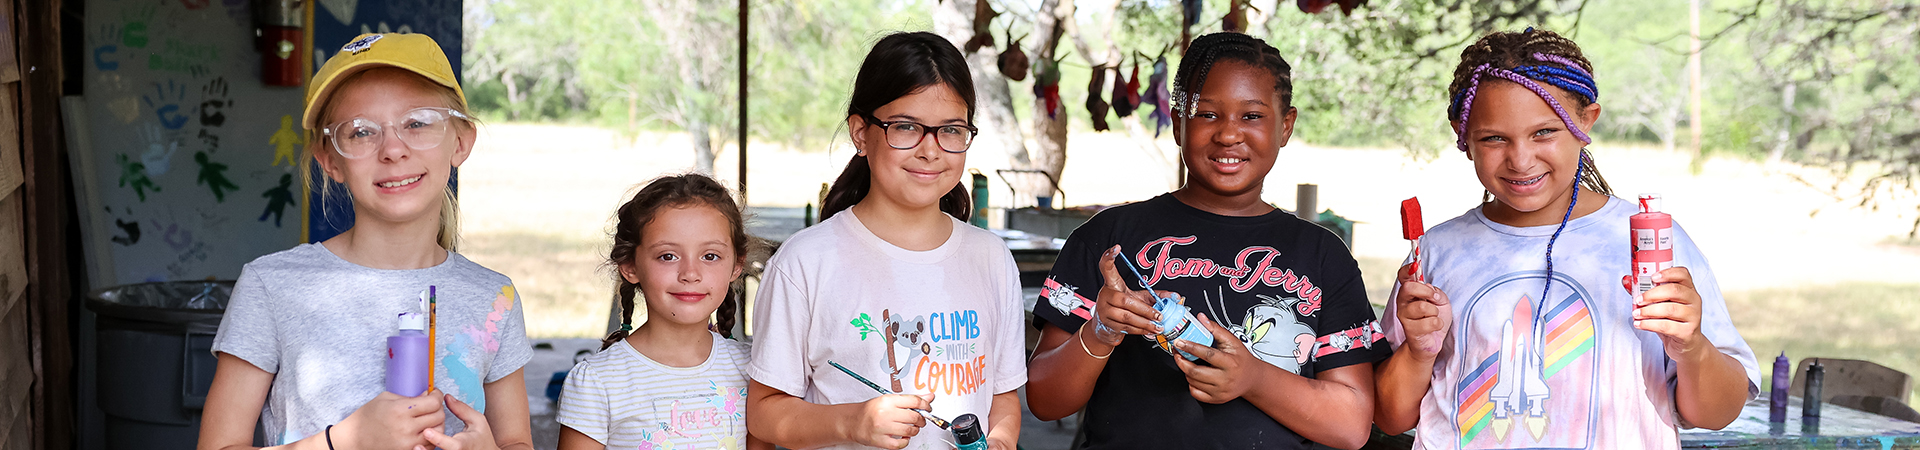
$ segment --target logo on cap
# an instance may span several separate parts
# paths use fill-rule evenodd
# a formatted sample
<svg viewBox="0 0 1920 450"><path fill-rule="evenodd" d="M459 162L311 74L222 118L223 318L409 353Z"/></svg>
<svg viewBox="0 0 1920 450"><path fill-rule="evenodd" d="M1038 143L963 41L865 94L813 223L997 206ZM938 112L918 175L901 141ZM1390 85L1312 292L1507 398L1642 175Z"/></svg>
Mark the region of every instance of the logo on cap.
<svg viewBox="0 0 1920 450"><path fill-rule="evenodd" d="M368 50L373 43L383 38L384 35L375 34L364 37L351 42L343 47L340 51L355 54Z"/></svg>

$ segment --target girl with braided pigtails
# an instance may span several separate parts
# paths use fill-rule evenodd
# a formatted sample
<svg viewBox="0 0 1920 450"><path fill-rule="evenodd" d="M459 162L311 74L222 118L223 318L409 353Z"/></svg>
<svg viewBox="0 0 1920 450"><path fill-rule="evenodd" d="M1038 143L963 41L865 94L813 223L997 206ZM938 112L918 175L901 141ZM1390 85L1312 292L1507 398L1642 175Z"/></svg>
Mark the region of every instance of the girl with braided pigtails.
<svg viewBox="0 0 1920 450"><path fill-rule="evenodd" d="M1281 449L1310 448L1317 444L1356 449L1367 441L1372 404L1372 364L1388 355L1353 257L1333 233L1274 208L1260 198L1265 181L1293 129L1291 68L1274 47L1239 33L1217 33L1196 38L1179 65L1172 94L1175 132L1187 170L1188 184L1168 194L1103 211L1071 234L1045 283L1034 321L1042 335L1028 368L1028 407L1038 419L1053 420L1084 409L1084 448ZM1181 299L1213 342L1211 347L1177 339L1161 346L1155 296Z"/></svg>
<svg viewBox="0 0 1920 450"><path fill-rule="evenodd" d="M1421 241L1422 267L1403 266L1385 314L1387 339L1397 351L1377 368L1375 422L1382 431L1396 434L1417 426L1417 448L1678 448L1678 427L1724 428L1757 392L1758 371L1752 352L1735 329L1706 259L1676 220L1672 228L1674 267L1656 274L1654 289L1637 296L1619 283L1630 267L1629 217L1639 211L1632 202L1614 197L1586 147L1593 142L1588 133L1601 114L1593 68L1575 43L1548 30L1491 33L1465 49L1451 85L1448 117L1490 200L1428 231Z"/></svg>
<svg viewBox="0 0 1920 450"><path fill-rule="evenodd" d="M615 271L621 328L604 339L601 351L574 366L567 376L555 419L560 425L559 450L646 448L704 448L766 450L774 447L749 435L741 405L748 391L749 345L731 338L738 294L729 287L742 274L749 245L742 211L724 185L700 173L662 176L649 182L617 209L607 263ZM635 309L645 311L643 325L633 327Z"/></svg>

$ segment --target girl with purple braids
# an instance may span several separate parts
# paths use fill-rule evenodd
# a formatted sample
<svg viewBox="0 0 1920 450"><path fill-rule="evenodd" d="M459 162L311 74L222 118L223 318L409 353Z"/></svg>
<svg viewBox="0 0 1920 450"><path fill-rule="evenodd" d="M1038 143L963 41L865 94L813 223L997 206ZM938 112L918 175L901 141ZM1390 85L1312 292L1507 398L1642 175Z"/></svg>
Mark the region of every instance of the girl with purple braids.
<svg viewBox="0 0 1920 450"><path fill-rule="evenodd" d="M1424 264L1418 272L1402 267L1383 323L1394 354L1376 367L1375 423L1383 431L1396 434L1417 426L1418 448L1678 448L1678 427L1723 428L1758 391L1758 371L1752 352L1734 328L1709 264L1677 221L1673 225L1674 267L1654 276L1658 286L1641 296L1630 293L1619 282L1630 269L1629 216L1639 211L1632 202L1614 197L1588 150L1591 129L1602 111L1593 69L1575 43L1552 32L1528 28L1525 32L1494 32L1465 49L1451 85L1448 118L1488 197L1483 204L1431 229L1420 242Z"/></svg>

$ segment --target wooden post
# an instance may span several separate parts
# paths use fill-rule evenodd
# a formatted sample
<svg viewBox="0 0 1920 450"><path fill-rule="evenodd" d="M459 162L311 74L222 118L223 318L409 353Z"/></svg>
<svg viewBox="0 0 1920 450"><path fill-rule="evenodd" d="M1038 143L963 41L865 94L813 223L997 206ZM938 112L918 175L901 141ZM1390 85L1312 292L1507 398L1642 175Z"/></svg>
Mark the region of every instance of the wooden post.
<svg viewBox="0 0 1920 450"><path fill-rule="evenodd" d="M1297 185L1296 208L1295 215L1303 220L1310 222L1316 222L1317 216L1317 185L1313 184L1303 183Z"/></svg>
<svg viewBox="0 0 1920 450"><path fill-rule="evenodd" d="M737 138L738 186L741 208L747 208L747 195L748 161L747 157L748 139L748 128L749 44L749 13L750 9L748 0L739 0L738 5L738 106Z"/></svg>
<svg viewBox="0 0 1920 450"><path fill-rule="evenodd" d="M1191 41L1191 28L1190 23L1194 19L1188 16L1187 9L1182 2L1173 2L1182 10L1181 29L1180 54L1183 59ZM1177 133L1173 136L1176 140L1176 147L1181 149L1181 154L1176 157L1176 172L1177 188L1184 188L1187 182L1186 175L1186 167L1184 159L1184 134ZM1173 80L1168 80L1170 88ZM1177 66L1171 70L1177 72ZM1186 124L1182 124L1183 131ZM1180 120L1176 114L1176 120Z"/></svg>
<svg viewBox="0 0 1920 450"><path fill-rule="evenodd" d="M33 341L31 355L33 380L26 396L5 396L12 405L31 405L16 413L32 416L28 426L12 428L32 436L7 436L0 446L32 448L70 448L73 444L74 390L74 350L69 328L70 306L79 304L68 263L71 238L67 231L74 206L66 188L69 184L59 102L64 75L61 60L62 0L13 2L5 19L12 21L8 59L17 57L18 140L22 185L12 196L19 203L28 272L25 280L9 276L14 291L22 280L26 289L16 300L15 309L24 305L29 324L23 329L0 327ZM11 427L21 422L8 421Z"/></svg>
<svg viewBox="0 0 1920 450"><path fill-rule="evenodd" d="M1690 0L1690 48L1688 68L1688 74L1690 82L1690 129L1694 164L1700 164L1702 155L1702 95L1700 21L1699 0Z"/></svg>
<svg viewBox="0 0 1920 450"><path fill-rule="evenodd" d="M744 211L748 206L748 143L749 129L748 124L749 50L749 0L738 0L738 7L738 97L737 147L739 206ZM740 300L734 302L735 321L729 335L737 339L745 338L747 300L745 295L746 279L742 277L733 282L733 290Z"/></svg>

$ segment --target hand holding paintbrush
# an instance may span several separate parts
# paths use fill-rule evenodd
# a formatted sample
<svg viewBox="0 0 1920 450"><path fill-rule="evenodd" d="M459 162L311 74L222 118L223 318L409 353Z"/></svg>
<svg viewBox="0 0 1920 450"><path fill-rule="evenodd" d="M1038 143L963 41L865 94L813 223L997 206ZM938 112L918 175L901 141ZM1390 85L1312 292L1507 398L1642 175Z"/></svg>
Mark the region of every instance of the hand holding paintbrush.
<svg viewBox="0 0 1920 450"><path fill-rule="evenodd" d="M951 424L930 414L932 394L910 395L899 395L872 382L835 362L828 363L883 395L862 403L855 427L847 430L848 438L859 444L884 448L904 448L912 437L919 433L921 426L921 417L938 427L945 428Z"/></svg>

